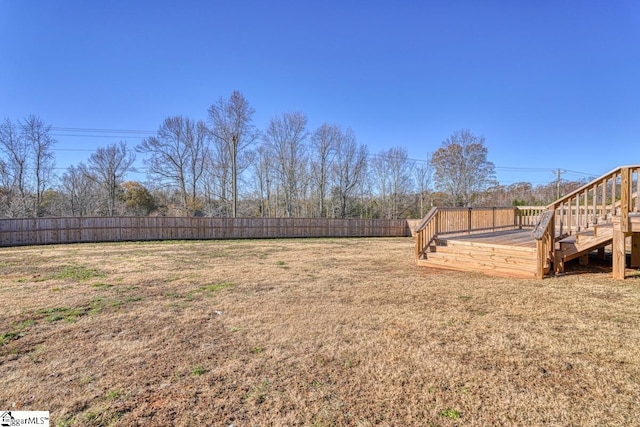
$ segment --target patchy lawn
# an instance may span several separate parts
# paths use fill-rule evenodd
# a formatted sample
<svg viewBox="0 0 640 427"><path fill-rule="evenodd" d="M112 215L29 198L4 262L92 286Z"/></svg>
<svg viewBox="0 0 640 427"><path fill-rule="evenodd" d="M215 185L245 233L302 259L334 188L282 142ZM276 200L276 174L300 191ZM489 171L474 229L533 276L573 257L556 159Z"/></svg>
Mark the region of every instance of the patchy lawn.
<svg viewBox="0 0 640 427"><path fill-rule="evenodd" d="M640 281L635 278L622 282L610 280L610 270L593 271L540 281L496 278L480 275L418 268L413 263L413 240L405 239L330 239L160 242L0 248L0 410L50 410L53 426L256 425L435 425L629 425L637 423L640 398Z"/></svg>

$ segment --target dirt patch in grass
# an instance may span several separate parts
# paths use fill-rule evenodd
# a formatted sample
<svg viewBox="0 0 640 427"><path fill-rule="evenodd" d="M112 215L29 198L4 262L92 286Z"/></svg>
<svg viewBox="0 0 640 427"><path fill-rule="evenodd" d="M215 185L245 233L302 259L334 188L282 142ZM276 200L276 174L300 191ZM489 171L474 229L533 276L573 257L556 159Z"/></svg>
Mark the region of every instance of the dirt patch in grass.
<svg viewBox="0 0 640 427"><path fill-rule="evenodd" d="M0 297L3 302L0 312L0 409L50 410L54 426L255 425L439 425L630 425L636 423L640 389L640 281L612 281L609 271L569 275L542 281L494 278L481 275L417 268L413 262L413 240L401 239L325 239L95 244L1 249Z"/></svg>

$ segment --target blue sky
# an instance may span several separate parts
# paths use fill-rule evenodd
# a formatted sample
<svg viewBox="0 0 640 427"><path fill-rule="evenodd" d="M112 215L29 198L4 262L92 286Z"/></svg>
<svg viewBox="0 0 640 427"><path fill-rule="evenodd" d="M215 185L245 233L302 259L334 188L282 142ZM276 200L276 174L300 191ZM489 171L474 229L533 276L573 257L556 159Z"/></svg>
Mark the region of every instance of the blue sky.
<svg viewBox="0 0 640 427"><path fill-rule="evenodd" d="M0 118L20 119L33 113L54 127L155 131L166 117L178 114L205 120L209 105L236 89L242 92L256 110L255 125L263 130L273 115L300 110L307 114L311 131L325 122L351 128L372 154L396 146L406 147L412 159L427 159L453 131L465 128L485 137L490 159L497 166L498 178L504 185L522 180L538 184L554 180L553 169L568 170L562 178L579 179L588 174L600 175L620 165L640 163L640 2L634 1L304 1L152 1L0 0ZM100 137L67 136L91 133L56 131L58 168L85 160L95 148L125 139L133 147L144 134L97 133Z"/></svg>

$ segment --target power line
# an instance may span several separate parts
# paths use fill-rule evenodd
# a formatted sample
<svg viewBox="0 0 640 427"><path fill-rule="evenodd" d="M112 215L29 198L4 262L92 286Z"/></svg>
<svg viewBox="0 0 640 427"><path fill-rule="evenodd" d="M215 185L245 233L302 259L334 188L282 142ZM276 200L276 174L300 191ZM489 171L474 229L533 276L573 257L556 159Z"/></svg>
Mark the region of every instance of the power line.
<svg viewBox="0 0 640 427"><path fill-rule="evenodd" d="M126 138L141 139L156 135L157 131L137 129L88 128L78 127L52 127L50 129L55 132L51 136L62 137L101 138L128 139ZM557 175L558 169L535 167L503 166L495 166L495 171L505 172L552 173ZM590 177L599 175L590 173L565 169L560 173ZM77 148L69 148L65 149L59 148L54 151L79 152L90 152L95 150ZM427 164L431 161L427 159L419 159L406 157L405 160L417 163ZM367 153L367 158L379 158L385 154Z"/></svg>

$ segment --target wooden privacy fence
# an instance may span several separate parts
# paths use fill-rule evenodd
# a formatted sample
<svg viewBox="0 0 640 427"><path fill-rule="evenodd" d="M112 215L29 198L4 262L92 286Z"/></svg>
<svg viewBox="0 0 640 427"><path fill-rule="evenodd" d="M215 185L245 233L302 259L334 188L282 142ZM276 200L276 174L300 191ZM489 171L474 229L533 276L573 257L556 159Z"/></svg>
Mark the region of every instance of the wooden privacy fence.
<svg viewBox="0 0 640 427"><path fill-rule="evenodd" d="M410 236L410 231L406 220L363 219L284 218L210 218L172 217L69 217L62 218L0 219L0 246L10 246L44 244L157 240L188 240L266 238L339 237L395 237Z"/></svg>

